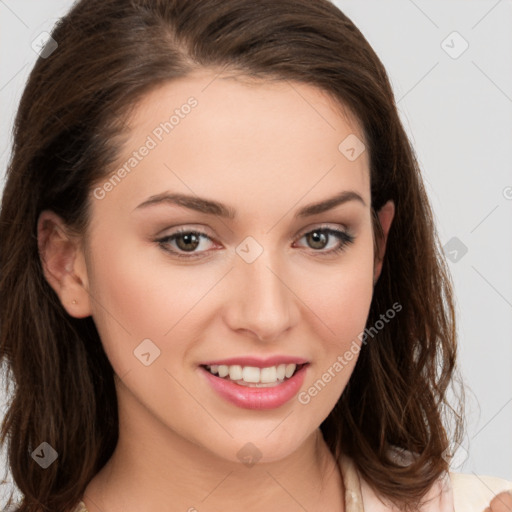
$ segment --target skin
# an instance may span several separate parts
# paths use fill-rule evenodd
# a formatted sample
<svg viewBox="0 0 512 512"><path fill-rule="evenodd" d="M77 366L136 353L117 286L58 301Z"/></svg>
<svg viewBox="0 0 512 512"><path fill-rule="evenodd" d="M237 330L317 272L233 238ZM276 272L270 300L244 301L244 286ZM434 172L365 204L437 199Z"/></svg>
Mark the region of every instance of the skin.
<svg viewBox="0 0 512 512"><path fill-rule="evenodd" d="M51 211L43 211L38 221L38 237L46 276L69 315L80 318L92 315L116 377L120 424L119 442L112 458L88 486L83 497L89 512L176 510L183 511L344 511L342 476L318 429L343 392L358 357L354 357L306 406L295 398L280 408L262 411L242 409L224 400L207 384L198 366L203 361L234 356L283 354L303 357L310 361L302 391L307 390L351 345L365 326L372 298L374 281L380 274L386 239L394 214L394 203L388 202L378 214L385 236L379 243L381 258L374 255L368 150L351 162L337 148L350 133L364 141L358 122L318 88L298 83L274 83L222 76L206 70L152 90L136 108L118 166L140 147L160 122L193 95L199 103L104 199L91 198L91 224L85 239L71 235L62 220ZM137 209L146 198L166 191L194 195L222 202L236 210L236 221L167 204ZM178 227L203 230L208 236L195 250L207 255L190 261L169 254L155 240L174 233ZM359 193L365 204L353 200L312 217L294 219L294 213L303 206L324 200L346 189ZM330 234L322 247L306 234L320 227L348 230L356 239L338 254L325 254L341 242ZM134 350L147 337L160 349L160 356L146 367L134 355ZM234 251L250 235L264 250L250 265ZM249 442L256 446L262 458L252 467L242 463L236 453ZM177 241L166 244L176 250L185 246Z"/></svg>
<svg viewBox="0 0 512 512"><path fill-rule="evenodd" d="M497 495L490 503L490 507L486 508L484 512L508 512L512 511L512 490L507 492L503 492Z"/></svg>

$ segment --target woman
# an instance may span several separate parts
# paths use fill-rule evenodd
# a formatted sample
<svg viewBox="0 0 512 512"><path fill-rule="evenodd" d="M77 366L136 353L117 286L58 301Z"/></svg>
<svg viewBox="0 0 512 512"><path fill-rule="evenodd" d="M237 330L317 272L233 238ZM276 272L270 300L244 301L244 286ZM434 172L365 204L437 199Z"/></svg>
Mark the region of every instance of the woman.
<svg viewBox="0 0 512 512"><path fill-rule="evenodd" d="M13 151L2 201L0 240L1 349L17 388L2 427L2 443L9 436L9 465L23 498L15 510L114 512L125 510L296 510L321 511L440 510L484 510L497 493L512 486L502 479L449 474L449 455L462 430L461 412L448 407L447 392L454 379L456 348L452 289L415 156L398 117L389 80L380 61L353 23L328 1L166 0L81 0L51 33L55 43L34 66L16 116Z"/></svg>

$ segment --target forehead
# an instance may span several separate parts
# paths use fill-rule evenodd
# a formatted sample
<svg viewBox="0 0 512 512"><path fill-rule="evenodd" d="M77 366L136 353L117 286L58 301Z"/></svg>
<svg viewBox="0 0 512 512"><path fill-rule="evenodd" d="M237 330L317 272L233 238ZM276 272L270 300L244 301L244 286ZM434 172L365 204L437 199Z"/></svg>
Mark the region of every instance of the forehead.
<svg viewBox="0 0 512 512"><path fill-rule="evenodd" d="M357 189L369 204L369 170L368 151L363 151L355 158L347 158L347 145L356 145L357 152L364 148L364 137L357 120L350 111L324 91L312 85L282 80L271 81L242 76L224 75L204 70L156 87L135 105L127 122L128 137L116 166L126 164L136 150L145 146L151 147L123 180L123 189L133 200L169 189L179 188L183 192L222 197L236 189L243 196L265 195L270 200L277 199L276 189L280 189L280 198L297 199L307 193L311 201L334 190Z"/></svg>
<svg viewBox="0 0 512 512"><path fill-rule="evenodd" d="M214 70L202 69L175 80L158 85L140 99L133 107L127 125L132 128L143 127L147 130L151 128L145 121L160 119L167 119L186 102L186 98L195 97L200 107L194 111L196 118L198 113L217 114L216 120L220 122L227 117L232 124L236 119L246 126L257 126L261 131L266 126L270 128L279 120L287 124L288 131L293 131L294 125L304 121L310 125L310 138L316 130L324 131L328 128L334 132L346 129L364 139L359 121L346 105L334 98L333 94L314 85L287 80L253 77L237 74L220 74ZM266 118L262 122L261 115L275 114ZM202 124L207 120L203 117ZM249 112L252 116L246 117Z"/></svg>

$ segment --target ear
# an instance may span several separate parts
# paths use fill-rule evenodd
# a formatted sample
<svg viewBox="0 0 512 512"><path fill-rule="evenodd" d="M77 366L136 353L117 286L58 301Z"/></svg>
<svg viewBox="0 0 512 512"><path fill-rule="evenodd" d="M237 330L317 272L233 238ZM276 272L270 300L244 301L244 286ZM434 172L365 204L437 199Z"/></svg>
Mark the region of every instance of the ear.
<svg viewBox="0 0 512 512"><path fill-rule="evenodd" d="M376 283L380 275L382 269L388 235L395 212L395 206L393 201L389 200L377 213L378 217L383 233L383 237L377 237L377 244L379 251L379 253L375 255L374 270L374 282Z"/></svg>
<svg viewBox="0 0 512 512"><path fill-rule="evenodd" d="M66 225L58 215L51 211L45 210L39 216L37 226L38 249L45 278L58 296L63 306L70 316L77 318L83 318L91 315L90 300L88 289L87 271L80 239L70 233Z"/></svg>

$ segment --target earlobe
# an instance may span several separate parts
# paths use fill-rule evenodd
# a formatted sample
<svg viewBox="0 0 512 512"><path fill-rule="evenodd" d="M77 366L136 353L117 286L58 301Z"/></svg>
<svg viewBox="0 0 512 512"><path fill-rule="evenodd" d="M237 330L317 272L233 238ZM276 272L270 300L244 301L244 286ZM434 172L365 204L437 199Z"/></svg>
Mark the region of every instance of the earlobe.
<svg viewBox="0 0 512 512"><path fill-rule="evenodd" d="M389 200L377 213L380 224L382 228L383 236L378 238L377 245L380 253L375 255L374 270L374 285L379 277L381 272L386 248L388 235L395 213L395 206L393 201Z"/></svg>
<svg viewBox="0 0 512 512"><path fill-rule="evenodd" d="M37 225L37 231L38 247L41 264L45 278L58 296L62 305L71 316L78 318L83 318L91 315L86 266L79 239L75 236L71 235L62 219L52 211L46 210L40 213Z"/></svg>

